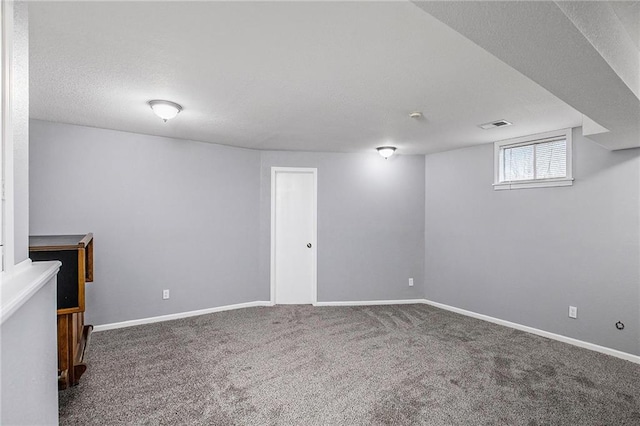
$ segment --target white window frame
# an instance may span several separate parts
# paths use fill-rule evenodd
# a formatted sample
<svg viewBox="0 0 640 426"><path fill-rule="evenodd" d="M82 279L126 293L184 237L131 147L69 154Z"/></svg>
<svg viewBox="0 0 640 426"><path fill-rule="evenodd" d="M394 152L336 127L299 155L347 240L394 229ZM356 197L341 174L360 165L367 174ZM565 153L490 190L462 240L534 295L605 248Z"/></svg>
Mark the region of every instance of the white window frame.
<svg viewBox="0 0 640 426"><path fill-rule="evenodd" d="M531 188L566 186L571 186L573 183L572 156L572 129L569 128L512 139L500 141L494 143L494 190L505 190ZM561 178L536 179L530 180L508 181L500 182L500 159L503 149L521 146L532 145L557 140L560 139L566 139L566 176Z"/></svg>

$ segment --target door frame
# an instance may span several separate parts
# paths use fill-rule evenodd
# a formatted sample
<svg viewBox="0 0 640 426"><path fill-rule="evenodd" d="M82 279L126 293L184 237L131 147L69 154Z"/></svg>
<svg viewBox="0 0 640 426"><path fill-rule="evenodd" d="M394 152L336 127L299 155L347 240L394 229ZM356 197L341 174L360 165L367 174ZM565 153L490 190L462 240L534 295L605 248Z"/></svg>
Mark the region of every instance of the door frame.
<svg viewBox="0 0 640 426"><path fill-rule="evenodd" d="M312 208L313 212L312 223L312 241L311 241L313 253L312 260L312 294L311 303L315 306L317 302L317 192L317 168L283 167L271 167L271 214L270 257L270 301L271 305L275 305L276 280L275 271L275 262L276 264L275 252L276 240L275 242L276 222L276 173L310 173L313 177L313 183Z"/></svg>

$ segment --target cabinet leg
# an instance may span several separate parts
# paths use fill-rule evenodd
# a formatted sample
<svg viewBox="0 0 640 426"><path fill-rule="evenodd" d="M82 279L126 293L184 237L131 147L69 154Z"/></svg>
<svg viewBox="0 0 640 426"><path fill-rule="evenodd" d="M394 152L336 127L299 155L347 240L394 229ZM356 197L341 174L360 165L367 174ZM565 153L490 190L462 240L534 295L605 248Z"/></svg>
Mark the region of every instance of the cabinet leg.
<svg viewBox="0 0 640 426"><path fill-rule="evenodd" d="M90 334L94 326L90 325L84 326L80 324L82 328L82 337L80 342L79 351L77 357L77 361L75 361L73 366L74 374L74 381L69 384L73 386L78 384L81 377L87 369L87 365L83 361Z"/></svg>
<svg viewBox="0 0 640 426"><path fill-rule="evenodd" d="M67 370L60 372L58 379L58 390L63 390L67 388L68 387L68 383Z"/></svg>
<svg viewBox="0 0 640 426"><path fill-rule="evenodd" d="M75 375L74 360L74 344L75 346L74 337L74 327L73 314L64 315L67 317L67 337L68 335L67 344L67 353L68 365L67 363L68 371L68 384L73 385L77 383Z"/></svg>
<svg viewBox="0 0 640 426"><path fill-rule="evenodd" d="M59 383L59 389L66 389L70 383L70 373L72 362L72 349L69 343L69 339L72 334L71 326L70 315L57 315L58 341L58 368L60 372Z"/></svg>
<svg viewBox="0 0 640 426"><path fill-rule="evenodd" d="M87 369L84 359L86 348L93 326L84 324L82 311L81 313L63 314L58 315L57 321L58 333L58 386L59 390L65 389L71 386L77 385L81 377Z"/></svg>
<svg viewBox="0 0 640 426"><path fill-rule="evenodd" d="M84 373L87 369L87 367L85 363L81 363L73 366L72 370L74 371L74 375L75 381L70 383L73 387L79 383L80 378Z"/></svg>

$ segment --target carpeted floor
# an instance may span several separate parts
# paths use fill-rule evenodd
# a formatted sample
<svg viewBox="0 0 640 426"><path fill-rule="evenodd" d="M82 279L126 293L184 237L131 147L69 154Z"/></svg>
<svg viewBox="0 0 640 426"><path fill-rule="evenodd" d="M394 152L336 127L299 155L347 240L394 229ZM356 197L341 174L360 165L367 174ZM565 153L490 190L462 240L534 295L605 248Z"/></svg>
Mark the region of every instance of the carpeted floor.
<svg viewBox="0 0 640 426"><path fill-rule="evenodd" d="M243 309L160 323L93 333L88 352L88 369L78 386L60 393L60 424L65 425L121 425L125 424L172 425L600 425L640 425L640 365L424 305L397 305L393 306L338 307L285 306Z"/></svg>

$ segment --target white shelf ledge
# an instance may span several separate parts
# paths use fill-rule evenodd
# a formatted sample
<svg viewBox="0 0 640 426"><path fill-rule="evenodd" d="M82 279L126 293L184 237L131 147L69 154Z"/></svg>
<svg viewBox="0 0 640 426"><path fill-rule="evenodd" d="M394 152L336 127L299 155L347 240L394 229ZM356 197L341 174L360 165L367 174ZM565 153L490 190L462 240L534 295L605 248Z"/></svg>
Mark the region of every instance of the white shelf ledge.
<svg viewBox="0 0 640 426"><path fill-rule="evenodd" d="M10 277L3 274L0 278L0 324L2 324L39 290L57 274L62 262L56 261L37 262L33 263L28 259L16 267Z"/></svg>

